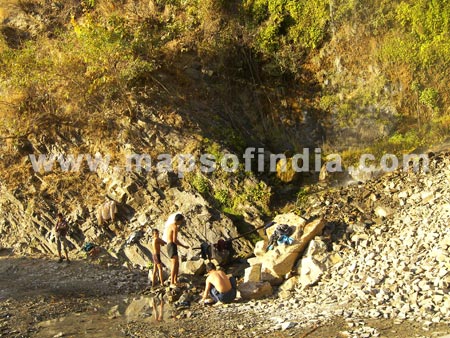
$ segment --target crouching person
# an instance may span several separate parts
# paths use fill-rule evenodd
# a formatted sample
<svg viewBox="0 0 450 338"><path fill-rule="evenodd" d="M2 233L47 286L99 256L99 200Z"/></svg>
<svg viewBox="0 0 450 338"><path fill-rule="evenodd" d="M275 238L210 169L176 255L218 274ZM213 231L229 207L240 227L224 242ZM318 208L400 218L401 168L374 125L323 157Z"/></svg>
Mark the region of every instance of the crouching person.
<svg viewBox="0 0 450 338"><path fill-rule="evenodd" d="M208 274L206 281L206 285L204 293L201 301L205 303L212 299L213 302L231 303L236 297L237 288L236 285L236 281L234 277L228 277L224 272L220 270L216 270L216 266L212 262L207 263L206 267Z"/></svg>

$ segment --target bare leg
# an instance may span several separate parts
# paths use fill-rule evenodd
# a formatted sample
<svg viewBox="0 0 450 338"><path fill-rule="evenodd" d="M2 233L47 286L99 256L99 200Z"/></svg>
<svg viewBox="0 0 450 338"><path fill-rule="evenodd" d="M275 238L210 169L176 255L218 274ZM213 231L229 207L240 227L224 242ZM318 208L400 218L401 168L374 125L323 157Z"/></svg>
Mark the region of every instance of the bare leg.
<svg viewBox="0 0 450 338"><path fill-rule="evenodd" d="M164 303L161 299L160 305L160 309L158 319L158 321L162 321L163 319L163 309Z"/></svg>
<svg viewBox="0 0 450 338"><path fill-rule="evenodd" d="M171 260L171 275L170 282L171 284L175 284L176 282L176 275L178 272L178 256L173 256Z"/></svg>
<svg viewBox="0 0 450 338"><path fill-rule="evenodd" d="M153 269L152 280L152 286L155 286L156 284L157 267L157 266L156 263Z"/></svg>
<svg viewBox="0 0 450 338"><path fill-rule="evenodd" d="M69 259L68 252L67 248L65 248L65 255L68 263L70 260Z"/></svg>
<svg viewBox="0 0 450 338"><path fill-rule="evenodd" d="M63 243L65 255L68 263L69 262L70 262L68 254L68 241L66 237L63 238Z"/></svg>
<svg viewBox="0 0 450 338"><path fill-rule="evenodd" d="M153 305L154 319L158 321L159 316L157 307L155 298L153 301Z"/></svg>
<svg viewBox="0 0 450 338"><path fill-rule="evenodd" d="M57 248L59 260L60 263L63 259L61 253L61 241L59 237L57 237Z"/></svg>
<svg viewBox="0 0 450 338"><path fill-rule="evenodd" d="M161 285L163 285L163 273L161 264L158 265L159 277Z"/></svg>
<svg viewBox="0 0 450 338"><path fill-rule="evenodd" d="M178 280L179 264L179 260L178 256L174 257L176 259L175 262L174 271L175 269L174 278L173 284L177 284Z"/></svg>

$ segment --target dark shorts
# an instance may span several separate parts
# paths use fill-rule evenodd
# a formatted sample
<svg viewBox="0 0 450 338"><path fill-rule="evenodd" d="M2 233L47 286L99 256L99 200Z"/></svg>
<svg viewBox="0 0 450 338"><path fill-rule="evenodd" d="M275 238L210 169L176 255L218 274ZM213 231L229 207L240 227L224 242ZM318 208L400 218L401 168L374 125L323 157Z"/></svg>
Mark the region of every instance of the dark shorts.
<svg viewBox="0 0 450 338"><path fill-rule="evenodd" d="M156 264L161 264L161 259L160 254L152 254L153 259L153 263Z"/></svg>
<svg viewBox="0 0 450 338"><path fill-rule="evenodd" d="M167 244L167 251L169 258L173 258L177 256L178 256L177 245L175 243L171 242Z"/></svg>
<svg viewBox="0 0 450 338"><path fill-rule="evenodd" d="M236 281L234 277L230 277L230 282L232 287L230 291L223 293L221 293L214 288L216 287L212 287L210 291L210 296L217 302L219 301L223 303L231 303L236 297L237 292L237 288Z"/></svg>
<svg viewBox="0 0 450 338"><path fill-rule="evenodd" d="M65 235L60 234L56 234L56 239L57 249L59 253L61 250L61 245L66 252L68 249L68 241Z"/></svg>

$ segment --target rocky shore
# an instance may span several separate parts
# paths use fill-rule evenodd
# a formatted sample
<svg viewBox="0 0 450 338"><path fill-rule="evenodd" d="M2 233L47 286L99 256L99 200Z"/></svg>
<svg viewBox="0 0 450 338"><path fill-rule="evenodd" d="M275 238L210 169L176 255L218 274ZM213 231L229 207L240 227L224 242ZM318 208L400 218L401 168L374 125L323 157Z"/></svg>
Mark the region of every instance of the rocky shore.
<svg viewBox="0 0 450 338"><path fill-rule="evenodd" d="M395 172L377 179L315 194L303 205L301 216L306 220L321 216L325 223L322 233L310 241L305 251L282 281L272 281L270 293L261 299L245 299L241 296L234 304L206 307L197 303L203 286L203 276L183 275L184 286L178 290L146 290L148 285L145 270L130 270L108 261L98 262L94 266L82 261L60 265L52 260L32 262L27 258L15 259L10 256L2 257L1 297L2 303L2 336L38 336L52 331L56 337L70 336L69 331L81 332L80 324L70 321L67 327L52 321L43 323L43 319L86 315L95 312L98 326L91 324L92 333L103 328L105 318L111 318L113 336L152 337L230 336L249 337L442 337L449 333L450 233L448 227L450 212L449 169L450 157L447 153L431 156L430 172ZM41 314L34 318L28 317L28 324L18 326L18 319L24 317L24 303ZM162 321L154 321L155 305L164 305ZM247 264L229 272L240 276L240 285L244 282L244 269ZM67 304L64 311L49 312L48 308L63 306ZM46 309L47 317L41 313Z"/></svg>

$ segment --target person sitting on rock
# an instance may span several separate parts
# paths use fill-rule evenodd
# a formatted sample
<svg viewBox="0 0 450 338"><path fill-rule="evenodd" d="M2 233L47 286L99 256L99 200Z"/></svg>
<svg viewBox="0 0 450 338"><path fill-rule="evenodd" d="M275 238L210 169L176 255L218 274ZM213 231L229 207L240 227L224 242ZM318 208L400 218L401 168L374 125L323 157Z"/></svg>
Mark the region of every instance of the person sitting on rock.
<svg viewBox="0 0 450 338"><path fill-rule="evenodd" d="M63 258L61 254L61 244L64 248L64 250L67 262L70 262L68 255L68 241L66 237L68 230L68 225L62 214L63 213L58 213L57 218L57 220L55 228L55 236L57 244L57 248L59 259L59 263L63 262Z"/></svg>
<svg viewBox="0 0 450 338"><path fill-rule="evenodd" d="M211 262L206 264L206 269L208 273L205 289L201 302L205 303L209 303L212 299L213 302L230 303L236 298L237 289L236 285L236 281L234 277L228 277L223 270L217 270L215 265Z"/></svg>

